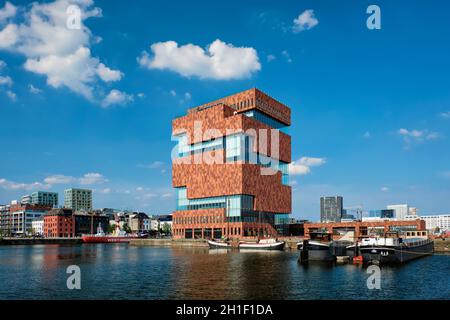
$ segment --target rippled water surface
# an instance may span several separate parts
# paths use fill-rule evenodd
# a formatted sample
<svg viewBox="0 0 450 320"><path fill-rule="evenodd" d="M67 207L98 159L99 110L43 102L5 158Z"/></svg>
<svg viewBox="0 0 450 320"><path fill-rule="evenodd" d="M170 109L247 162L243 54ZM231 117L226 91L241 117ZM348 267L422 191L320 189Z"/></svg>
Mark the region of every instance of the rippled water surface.
<svg viewBox="0 0 450 320"><path fill-rule="evenodd" d="M0 299L347 299L450 299L450 255L435 255L419 259L398 267L382 267L381 272L381 290L368 290L366 283L368 276L367 269L349 264L335 265L311 264L305 267L297 263L298 252L226 252L204 249L183 249L148 247L136 247L125 244L66 245L0 246ZM69 265L78 265L81 269L81 290L68 290L66 284L67 276L66 269Z"/></svg>

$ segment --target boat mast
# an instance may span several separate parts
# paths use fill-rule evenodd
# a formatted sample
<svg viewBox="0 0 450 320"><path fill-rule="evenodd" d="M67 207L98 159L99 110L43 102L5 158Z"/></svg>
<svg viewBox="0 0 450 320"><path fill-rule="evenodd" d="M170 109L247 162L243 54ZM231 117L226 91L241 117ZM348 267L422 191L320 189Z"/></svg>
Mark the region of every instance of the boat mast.
<svg viewBox="0 0 450 320"><path fill-rule="evenodd" d="M93 234L93 216L91 212L91 223L90 230L91 228L90 233Z"/></svg>

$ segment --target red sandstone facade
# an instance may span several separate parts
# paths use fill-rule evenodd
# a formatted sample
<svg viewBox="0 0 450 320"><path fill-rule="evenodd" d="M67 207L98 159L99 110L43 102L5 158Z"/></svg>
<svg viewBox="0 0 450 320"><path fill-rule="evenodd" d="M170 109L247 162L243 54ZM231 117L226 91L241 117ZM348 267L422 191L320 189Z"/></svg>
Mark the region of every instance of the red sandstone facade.
<svg viewBox="0 0 450 320"><path fill-rule="evenodd" d="M173 238L216 238L225 237L240 238L254 236L275 236L280 235L271 216L291 213L291 187L286 183L282 183L282 171L274 169L273 174L261 174L262 164L249 162L245 159L228 160L226 143L220 148L189 153L172 160L173 188L185 188L188 202L199 200L221 201L230 197L243 195L252 201L251 206L241 213L239 217L230 218L229 210L230 204L229 199L215 207L202 207L188 206L173 213ZM251 89L189 110L187 115L173 120L173 136L185 135L189 146L225 139L229 136L238 134L248 136L254 142L248 152L272 158L287 166L291 161L291 140L290 136L272 127L273 120L281 126L289 126L291 122L289 108L257 89ZM259 117L248 115L249 110L257 113ZM266 219L260 219L262 212ZM211 161L203 161L206 157Z"/></svg>

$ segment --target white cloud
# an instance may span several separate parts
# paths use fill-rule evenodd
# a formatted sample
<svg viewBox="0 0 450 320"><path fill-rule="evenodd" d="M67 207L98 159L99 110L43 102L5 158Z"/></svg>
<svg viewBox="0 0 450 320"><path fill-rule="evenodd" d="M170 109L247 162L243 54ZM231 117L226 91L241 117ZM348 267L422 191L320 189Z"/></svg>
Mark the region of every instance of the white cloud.
<svg viewBox="0 0 450 320"><path fill-rule="evenodd" d="M139 169L140 168L155 169L159 169L163 167L165 163L161 161L155 161L149 164L138 164Z"/></svg>
<svg viewBox="0 0 450 320"><path fill-rule="evenodd" d="M103 188L105 189L101 189L99 192L103 194L108 194L112 192L112 189L108 188Z"/></svg>
<svg viewBox="0 0 450 320"><path fill-rule="evenodd" d="M0 70L2 70L5 66L6 68L6 63L2 60L0 60Z"/></svg>
<svg viewBox="0 0 450 320"><path fill-rule="evenodd" d="M87 185L100 184L109 181L109 180L105 178L102 174L98 173L86 173L81 177L77 178L72 176L68 176L59 174L49 176L44 179L45 183L50 185L61 184L66 184L77 183L81 185Z"/></svg>
<svg viewBox="0 0 450 320"><path fill-rule="evenodd" d="M87 185L100 184L108 181L102 174L98 173L87 173L82 177L78 179L79 184L83 185Z"/></svg>
<svg viewBox="0 0 450 320"><path fill-rule="evenodd" d="M292 61L292 60L288 51L284 50L283 52L282 50L282 54L285 58L288 63L291 63Z"/></svg>
<svg viewBox="0 0 450 320"><path fill-rule="evenodd" d="M173 197L173 193L163 193L160 197L163 199L167 198L171 198Z"/></svg>
<svg viewBox="0 0 450 320"><path fill-rule="evenodd" d="M96 90L99 80L107 82L120 80L123 75L120 71L109 69L97 58L91 56L90 45L95 44L98 40L84 24L85 20L91 17L101 17L101 9L93 6L93 0L57 0L53 2L45 3L32 2L31 6L25 6L19 11L24 13L20 24L8 23L0 32L0 49L24 55L26 59L24 66L26 70L46 76L48 85L57 88L64 86L88 99L93 101L97 92L102 90ZM68 16L66 12L69 5L75 3L81 8L81 29L69 29L66 25Z"/></svg>
<svg viewBox="0 0 450 320"><path fill-rule="evenodd" d="M7 180L3 178L0 178L0 187L1 187L7 190L22 190L43 189L47 189L51 186L47 184L43 184L39 182L29 183L21 183Z"/></svg>
<svg viewBox="0 0 450 320"><path fill-rule="evenodd" d="M102 80L106 82L118 81L122 78L123 74L123 73L117 70L112 70L104 65L103 63L99 63L97 67L97 73Z"/></svg>
<svg viewBox="0 0 450 320"><path fill-rule="evenodd" d="M270 54L268 55L267 56L267 62L270 62L276 59L276 57L274 55Z"/></svg>
<svg viewBox="0 0 450 320"><path fill-rule="evenodd" d="M192 97L190 93L188 92L187 91L184 95L184 100L189 101L187 100L191 100Z"/></svg>
<svg viewBox="0 0 450 320"><path fill-rule="evenodd" d="M130 102L134 100L133 96L115 89L114 89L110 91L110 93L103 99L102 103L102 107L107 107L113 105L125 105Z"/></svg>
<svg viewBox="0 0 450 320"><path fill-rule="evenodd" d="M35 87L31 84L30 83L28 87L30 92L34 94L39 94L43 91L40 89Z"/></svg>
<svg viewBox="0 0 450 320"><path fill-rule="evenodd" d="M365 138L371 138L371 133L368 131L366 131L363 136Z"/></svg>
<svg viewBox="0 0 450 320"><path fill-rule="evenodd" d="M11 87L13 83L12 79L8 76L0 76L0 86L4 85L5 86Z"/></svg>
<svg viewBox="0 0 450 320"><path fill-rule="evenodd" d="M316 26L319 22L317 18L316 18L314 14L314 10L306 10L300 14L294 21L293 32L296 33L306 30L309 30Z"/></svg>
<svg viewBox="0 0 450 320"><path fill-rule="evenodd" d="M73 176L57 175L51 175L53 176L46 177L44 180L44 182L51 185L58 184L67 184L72 183L76 181L76 178L72 177Z"/></svg>
<svg viewBox="0 0 450 320"><path fill-rule="evenodd" d="M17 25L13 24L8 24L4 29L0 30L0 49L6 49L14 45L18 40L18 33L17 35L18 30Z"/></svg>
<svg viewBox="0 0 450 320"><path fill-rule="evenodd" d="M450 119L450 111L445 111L447 112L441 112L440 115L441 117L446 119Z"/></svg>
<svg viewBox="0 0 450 320"><path fill-rule="evenodd" d="M17 100L17 96L16 93L12 92L14 91L8 90L7 89L6 93L9 99L14 102Z"/></svg>
<svg viewBox="0 0 450 320"><path fill-rule="evenodd" d="M316 167L324 165L326 163L326 159L325 158L303 157L298 160L293 162L289 165L289 174L292 175L305 175L310 173L311 171L311 167Z"/></svg>
<svg viewBox="0 0 450 320"><path fill-rule="evenodd" d="M17 11L17 9L14 5L7 1L6 2L4 7L0 9L0 24L4 23L5 22L10 18L15 16Z"/></svg>
<svg viewBox="0 0 450 320"><path fill-rule="evenodd" d="M417 129L411 130L410 130L402 128L397 131L398 134L404 138L405 143L409 144L412 142L423 142L428 140L432 140L436 139L440 137L440 134L436 132L429 132L431 131L425 129L423 130L415 130Z"/></svg>
<svg viewBox="0 0 450 320"><path fill-rule="evenodd" d="M196 76L202 79L210 79L223 80L247 78L261 69L257 53L255 49L250 47L235 47L231 44L228 44L218 39L207 46L206 50L194 44L188 44L180 46L174 41L160 42L152 44L150 48L153 55L151 58L148 52L143 52L138 59L139 64L150 69L170 70L178 73L186 77Z"/></svg>
<svg viewBox="0 0 450 320"><path fill-rule="evenodd" d="M174 98L177 94L176 91L172 89L170 92L170 96L171 94Z"/></svg>
<svg viewBox="0 0 450 320"><path fill-rule="evenodd" d="M381 191L384 192L390 191L389 190L389 188L387 187L381 187Z"/></svg>

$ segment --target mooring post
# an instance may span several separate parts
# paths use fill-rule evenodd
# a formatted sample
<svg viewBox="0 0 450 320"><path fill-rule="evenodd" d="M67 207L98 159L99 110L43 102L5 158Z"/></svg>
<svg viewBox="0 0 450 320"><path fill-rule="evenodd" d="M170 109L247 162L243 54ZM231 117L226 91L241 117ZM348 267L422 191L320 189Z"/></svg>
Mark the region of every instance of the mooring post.
<svg viewBox="0 0 450 320"><path fill-rule="evenodd" d="M308 261L308 251L309 241L305 239L304 241L303 239L303 244L302 249L300 253L300 262L303 263L307 263Z"/></svg>

